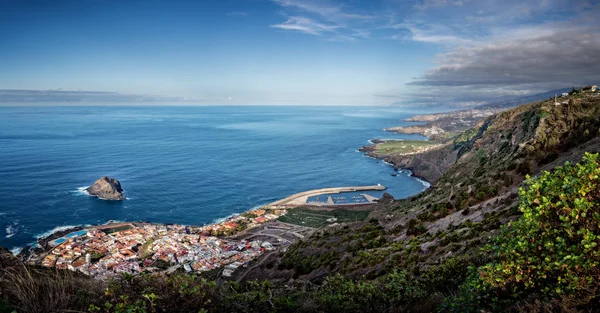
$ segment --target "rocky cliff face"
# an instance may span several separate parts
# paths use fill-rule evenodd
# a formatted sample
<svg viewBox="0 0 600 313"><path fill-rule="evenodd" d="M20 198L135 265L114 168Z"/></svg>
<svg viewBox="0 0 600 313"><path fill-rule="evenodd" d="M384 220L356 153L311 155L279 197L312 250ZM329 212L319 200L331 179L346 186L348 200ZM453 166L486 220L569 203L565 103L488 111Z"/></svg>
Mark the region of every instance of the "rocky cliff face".
<svg viewBox="0 0 600 313"><path fill-rule="evenodd" d="M96 181L93 185L87 188L86 191L91 195L96 196L102 199L107 200L123 200L125 199L122 194L123 190L119 181L113 178L105 176Z"/></svg>

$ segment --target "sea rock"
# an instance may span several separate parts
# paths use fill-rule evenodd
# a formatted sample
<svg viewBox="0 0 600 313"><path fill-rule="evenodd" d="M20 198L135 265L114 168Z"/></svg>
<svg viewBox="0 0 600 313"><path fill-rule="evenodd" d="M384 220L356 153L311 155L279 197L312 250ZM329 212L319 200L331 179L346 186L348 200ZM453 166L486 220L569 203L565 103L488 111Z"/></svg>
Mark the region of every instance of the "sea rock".
<svg viewBox="0 0 600 313"><path fill-rule="evenodd" d="M113 178L105 176L99 179L91 186L86 189L89 194L100 198L106 200L123 200L125 199L122 194L123 190L119 181Z"/></svg>

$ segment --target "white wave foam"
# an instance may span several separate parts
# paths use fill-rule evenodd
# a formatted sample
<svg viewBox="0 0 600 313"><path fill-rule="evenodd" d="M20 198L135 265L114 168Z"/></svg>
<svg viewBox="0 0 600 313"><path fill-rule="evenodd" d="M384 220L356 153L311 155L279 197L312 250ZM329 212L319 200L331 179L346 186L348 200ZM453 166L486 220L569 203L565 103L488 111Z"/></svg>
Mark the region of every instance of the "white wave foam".
<svg viewBox="0 0 600 313"><path fill-rule="evenodd" d="M35 234L35 238L39 239L48 237L56 232L62 231L70 229L81 226L79 225L67 225L65 226L59 226L52 229L43 233L36 235Z"/></svg>
<svg viewBox="0 0 600 313"><path fill-rule="evenodd" d="M7 225L6 229L6 234L5 238L10 238L14 236L19 230L22 226L19 224L19 220L14 220L12 223L12 224Z"/></svg>
<svg viewBox="0 0 600 313"><path fill-rule="evenodd" d="M407 174L421 183L425 188L423 189L427 189L432 186L431 185L430 183L418 177L414 176L412 171L407 171Z"/></svg>
<svg viewBox="0 0 600 313"><path fill-rule="evenodd" d="M11 253L16 256L17 255L21 252L23 248L21 247L15 247L9 251L11 252Z"/></svg>
<svg viewBox="0 0 600 313"><path fill-rule="evenodd" d="M13 237L16 233L16 231L15 227L12 226L14 225L9 225L6 227L6 231L7 235L6 234L5 238L9 238Z"/></svg>
<svg viewBox="0 0 600 313"><path fill-rule="evenodd" d="M256 205L245 211L241 213L234 213L229 215L225 217L219 218L214 219L212 222L208 223L208 225L217 224L219 224L229 219L240 215L249 211L251 211L259 209L271 202L266 203L257 205Z"/></svg>
<svg viewBox="0 0 600 313"><path fill-rule="evenodd" d="M90 186L85 186L83 187L77 187L77 190L73 191L75 193L81 195L85 195L90 196L90 195L87 191L86 189Z"/></svg>
<svg viewBox="0 0 600 313"><path fill-rule="evenodd" d="M109 220L104 223L100 225L105 225L118 223L122 223L124 221L114 220Z"/></svg>
<svg viewBox="0 0 600 313"><path fill-rule="evenodd" d="M101 200L108 201L114 201L113 199L109 199L103 198L99 196L90 195L88 194L90 196L96 197ZM128 200L131 198L124 197L123 196L124 200Z"/></svg>
<svg viewBox="0 0 600 313"><path fill-rule="evenodd" d="M223 222L233 217L240 215L240 213L235 213L227 216L226 217L218 218L214 220L210 223L208 224L218 224Z"/></svg>
<svg viewBox="0 0 600 313"><path fill-rule="evenodd" d="M77 187L77 190L73 191L74 194L79 195L83 195L96 197L102 200L111 201L113 200L103 198L98 196L91 195L87 190L88 187L89 189L89 186L85 186L83 187ZM129 200L131 198L125 197L124 198L125 200Z"/></svg>
<svg viewBox="0 0 600 313"><path fill-rule="evenodd" d="M431 184L428 182L421 179L417 177L415 177L416 179L424 185L425 189L427 189L431 187Z"/></svg>

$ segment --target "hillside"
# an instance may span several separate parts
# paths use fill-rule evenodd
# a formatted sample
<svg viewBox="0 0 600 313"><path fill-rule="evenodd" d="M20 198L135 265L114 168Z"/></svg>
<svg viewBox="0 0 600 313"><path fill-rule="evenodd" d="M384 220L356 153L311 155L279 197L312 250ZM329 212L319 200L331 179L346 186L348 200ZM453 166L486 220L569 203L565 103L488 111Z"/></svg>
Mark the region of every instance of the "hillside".
<svg viewBox="0 0 600 313"><path fill-rule="evenodd" d="M386 131L404 134L418 134L429 137L430 140L438 142L452 138L465 131L473 127L476 123L482 119L507 110L514 107L528 103L548 99L561 94L571 91L571 89L563 88L542 93L495 101L491 101L485 104L477 106L473 108L447 112L417 115L403 120L406 122L415 122L419 124L404 126L398 126L385 129ZM367 146L364 151L370 151Z"/></svg>
<svg viewBox="0 0 600 313"><path fill-rule="evenodd" d="M340 273L347 277L376 279L400 268L421 277L432 271L448 270L445 277L436 277L449 289L466 273L466 264L478 265L486 262L487 256L479 254L479 248L488 242L488 237L497 233L500 226L519 217L517 191L526 174L536 175L543 170L548 170L567 161L578 162L586 151L600 152L600 97L594 95L572 96L566 105L555 106L551 100L525 105L490 117L435 151L427 151L420 158L406 157L390 157L385 159L400 165L430 162L442 175L430 175L436 182L430 189L410 199L378 204L378 208L372 213L370 222L326 228L308 239L293 246L286 252L272 258L246 278L266 277L285 280L292 278L320 281L332 273Z"/></svg>
<svg viewBox="0 0 600 313"><path fill-rule="evenodd" d="M274 311L283 312L407 312L458 311L477 311L464 303L473 304L475 300L460 298L471 266L481 266L493 260L493 254L481 252L481 248L499 233L500 226L522 218L518 190L527 175L537 175L567 162L579 162L585 152L600 152L600 97L596 94L577 94L569 97L564 104L556 105L550 100L528 104L486 118L470 129L444 144L415 156L392 155L385 158L401 166L412 167L417 174L433 181L432 187L417 196L403 200L385 199L376 205L366 221L327 226L281 252L271 253L249 265L252 270L230 282L215 281L184 275L133 278L125 275L123 281L99 284L84 296L75 296L73 289L83 284L79 277L62 290L69 298L55 307L75 308L92 311L121 312L116 308L139 308L136 312L205 310L228 312ZM525 294L497 294L504 301L497 307L486 306L486 311L555 311L562 306L574 312L591 310L598 301L595 297L576 300L558 295L546 298L536 291ZM28 298L16 296L23 286L13 280L0 277L2 288L0 307L21 307ZM28 274L28 284L44 288ZM103 296L100 290L107 288ZM88 300L76 302L82 297Z"/></svg>

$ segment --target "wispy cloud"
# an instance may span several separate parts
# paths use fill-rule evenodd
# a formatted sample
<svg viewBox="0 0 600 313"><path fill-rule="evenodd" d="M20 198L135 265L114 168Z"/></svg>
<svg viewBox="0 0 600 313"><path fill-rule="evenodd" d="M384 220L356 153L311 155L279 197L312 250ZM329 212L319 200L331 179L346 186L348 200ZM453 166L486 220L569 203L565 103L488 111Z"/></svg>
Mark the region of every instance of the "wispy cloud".
<svg viewBox="0 0 600 313"><path fill-rule="evenodd" d="M248 12L238 11L227 12L227 16L234 17L244 17L248 16Z"/></svg>
<svg viewBox="0 0 600 313"><path fill-rule="evenodd" d="M287 18L289 19L283 23L279 24L271 25L271 27L286 30L297 31L309 34L316 35L321 35L324 33L337 31L336 30L340 27L335 25L328 25L316 22L309 18L297 16Z"/></svg>
<svg viewBox="0 0 600 313"><path fill-rule="evenodd" d="M388 27L396 30L401 31L391 36L391 39L400 40L408 40L449 45L469 44L474 42L476 38L469 38L466 36L461 36L460 32L455 29L457 28L450 28L444 25L438 24L428 24L421 22L406 21L402 23L392 25ZM472 33L471 36L475 36Z"/></svg>
<svg viewBox="0 0 600 313"><path fill-rule="evenodd" d="M281 29L300 32L320 36L327 34L327 40L334 41L353 41L366 38L371 34L364 23L368 23L377 18L369 14L363 14L349 10L347 6L341 4L323 0L271 0L283 9L283 13L287 19L285 22L273 25L270 27Z"/></svg>
<svg viewBox="0 0 600 313"><path fill-rule="evenodd" d="M414 6L416 8L420 10L425 10L433 8L437 8L442 7L448 5L461 6L465 3L464 2L463 0L426 0L422 1L418 1Z"/></svg>
<svg viewBox="0 0 600 313"><path fill-rule="evenodd" d="M494 98L515 96L546 91L551 89L593 82L600 79L600 22L597 18L600 14L600 2L588 0L439 0L389 1L385 8L371 5L358 8L352 5L358 2L342 2L335 0L270 0L282 9L284 21L271 27L315 35L330 41L359 42L367 38L371 40L393 39L408 43L412 42L429 43L432 49L444 48L437 55L433 65L396 92L391 90L380 93L391 98L403 95L421 103L436 101L450 103L472 105ZM428 96L431 86L444 87L444 94L434 97Z"/></svg>
<svg viewBox="0 0 600 313"><path fill-rule="evenodd" d="M315 1L307 0L303 1L295 0L272 0L277 4L283 7L297 9L305 12L319 15L331 20L352 19L369 19L373 18L372 16L345 12L342 5L319 1Z"/></svg>

